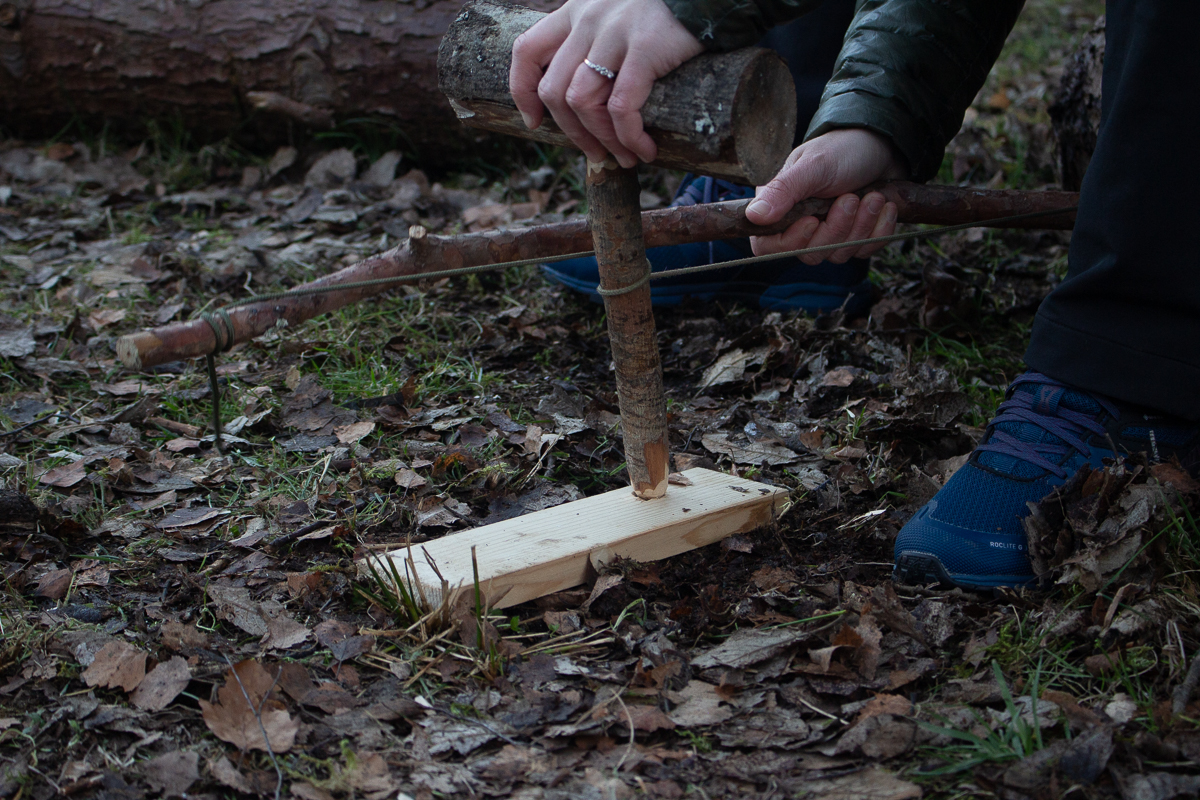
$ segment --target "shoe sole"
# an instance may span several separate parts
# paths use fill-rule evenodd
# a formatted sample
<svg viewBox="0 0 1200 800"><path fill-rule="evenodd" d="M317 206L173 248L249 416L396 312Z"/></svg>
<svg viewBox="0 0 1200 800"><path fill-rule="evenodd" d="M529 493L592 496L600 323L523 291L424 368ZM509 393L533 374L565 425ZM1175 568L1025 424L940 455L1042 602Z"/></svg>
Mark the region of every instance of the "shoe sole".
<svg viewBox="0 0 1200 800"><path fill-rule="evenodd" d="M1012 588L1034 586L1037 581L1036 577L1027 575L1004 575L990 576L952 575L944 567L938 557L932 554L916 551L906 551L897 556L892 578L899 583L912 586L924 586L935 583L948 587L956 587L971 590L989 590L1006 587Z"/></svg>

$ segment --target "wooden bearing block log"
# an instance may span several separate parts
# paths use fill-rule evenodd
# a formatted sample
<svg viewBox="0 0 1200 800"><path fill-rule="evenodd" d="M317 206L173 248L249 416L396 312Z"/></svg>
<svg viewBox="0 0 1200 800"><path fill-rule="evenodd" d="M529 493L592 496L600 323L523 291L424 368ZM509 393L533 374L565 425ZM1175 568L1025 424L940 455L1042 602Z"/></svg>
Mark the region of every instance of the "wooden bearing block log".
<svg viewBox="0 0 1200 800"><path fill-rule="evenodd" d="M644 126L659 148L655 164L754 185L764 184L778 171L792 146L796 120L795 86L786 64L775 52L762 48L745 48L731 53L698 55L657 82L642 110ZM443 38L438 57L439 86L464 124L555 145L574 147L548 113L538 130L527 130L508 91L512 46L517 37L546 14L490 0L477 0L466 4Z"/></svg>

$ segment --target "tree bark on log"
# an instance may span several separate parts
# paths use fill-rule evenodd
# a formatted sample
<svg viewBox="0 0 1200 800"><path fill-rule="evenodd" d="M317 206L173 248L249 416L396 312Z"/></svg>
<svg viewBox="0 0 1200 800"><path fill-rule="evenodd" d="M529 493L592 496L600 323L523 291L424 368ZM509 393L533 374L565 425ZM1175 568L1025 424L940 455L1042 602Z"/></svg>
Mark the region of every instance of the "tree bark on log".
<svg viewBox="0 0 1200 800"><path fill-rule="evenodd" d="M775 176L792 147L796 124L796 100L793 80L785 62L775 52L761 48L746 48L729 53L698 55L656 82L641 112L644 126L659 148L654 164L758 186ZM527 130L508 91L513 42L545 14L492 0L468 2L443 39L438 58L439 85L465 125L561 146L575 147L547 114L538 130Z"/></svg>
<svg viewBox="0 0 1200 800"><path fill-rule="evenodd" d="M320 287L526 259L539 259L592 250L592 235L584 219L555 224L451 236L413 236L398 247L297 288ZM868 186L857 193L861 195L876 189L898 205L898 221L908 223L953 224L977 221L987 227L986 221L1012 215L1068 208L1078 204L1077 193L979 189L892 182ZM661 209L641 213L644 243L648 248L780 232L805 215L824 216L832 201L824 198L802 201L774 226L755 226L745 219L746 200ZM234 343L247 341L266 332L282 319L292 325L386 291L391 287L377 286L272 300L229 310ZM127 367L144 368L212 352L217 342L212 328L202 320L193 320L121 337L117 343L117 355ZM1075 212L1065 212L1008 224L1015 228L1071 229Z"/></svg>
<svg viewBox="0 0 1200 800"><path fill-rule="evenodd" d="M634 495L645 500L662 497L667 491L669 468L669 443L662 371L649 285L650 266L645 253L636 166L625 170L612 159L587 165L587 189L589 213L613 357L627 468Z"/></svg>
<svg viewBox="0 0 1200 800"><path fill-rule="evenodd" d="M298 110L320 127L327 115L337 120L371 116L394 122L426 158L451 157L464 152L480 135L464 129L437 88L436 57L441 37L462 8L459 0L53 0L0 0L0 127L21 136L51 135L74 116L89 122L108 120L132 133L142 133L148 119L177 119L199 138L209 139L235 132L245 138L280 141L288 135L289 118L278 111L255 111L250 92L273 108ZM533 7L547 9L558 4L557 0L524 0Z"/></svg>

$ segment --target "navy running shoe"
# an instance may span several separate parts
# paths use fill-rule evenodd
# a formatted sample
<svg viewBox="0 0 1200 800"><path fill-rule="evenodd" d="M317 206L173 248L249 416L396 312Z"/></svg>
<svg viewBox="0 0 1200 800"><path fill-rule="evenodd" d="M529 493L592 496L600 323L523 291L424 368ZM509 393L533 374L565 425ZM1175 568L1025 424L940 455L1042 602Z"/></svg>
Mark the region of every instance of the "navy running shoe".
<svg viewBox="0 0 1200 800"><path fill-rule="evenodd" d="M1146 452L1153 462L1177 457L1186 468L1200 464L1200 424L1163 416L1078 390L1031 370L1014 380L979 446L939 492L901 529L895 544L895 579L908 585L949 584L972 589L1027 586L1036 582L1027 552L1027 539L1022 520L1029 512L1026 503L1040 501L1085 464L1100 468L1104 459L1134 452Z"/></svg>
<svg viewBox="0 0 1200 800"><path fill-rule="evenodd" d="M801 310L811 314L828 313L843 307L849 316L864 315L872 303L871 285L867 277L868 262L864 259L853 259L843 264L821 263L811 267L795 257L785 258L650 282L652 303L659 306L676 306L689 297L704 301L720 298L758 306L770 310ZM753 256L748 238L647 249L647 256L653 272L704 264L713 264ZM693 178L688 175L671 205L678 206L750 198L755 189L708 177ZM598 265L593 256L542 265L543 274L550 280L586 294L596 302L602 301L596 289L599 282Z"/></svg>

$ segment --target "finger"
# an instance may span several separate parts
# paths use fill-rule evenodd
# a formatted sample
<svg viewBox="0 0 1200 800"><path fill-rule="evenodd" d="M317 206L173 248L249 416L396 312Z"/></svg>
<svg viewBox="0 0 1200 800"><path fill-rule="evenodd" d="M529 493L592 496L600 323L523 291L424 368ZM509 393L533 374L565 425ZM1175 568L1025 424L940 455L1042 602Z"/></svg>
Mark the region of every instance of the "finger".
<svg viewBox="0 0 1200 800"><path fill-rule="evenodd" d="M877 223L886 203L886 198L878 192L870 192L860 202L850 231L847 237L847 241L855 241L869 238ZM845 262L856 255L863 246L839 249L826 257L830 262L840 264Z"/></svg>
<svg viewBox="0 0 1200 800"><path fill-rule="evenodd" d="M509 79L509 89L527 127L532 130L540 126L543 116L543 104L538 95L538 88L543 76L543 70L551 61L570 31L570 20L566 14L549 14L518 37L514 43Z"/></svg>
<svg viewBox="0 0 1200 800"><path fill-rule="evenodd" d="M799 201L816 196L836 178L836 162L824 153L807 153L802 147L794 151L795 160L790 160L775 178L756 191L756 197L747 208L746 215L751 222L762 225L776 222Z"/></svg>
<svg viewBox="0 0 1200 800"><path fill-rule="evenodd" d="M607 103L613 90L613 81L584 64L578 67L573 81L566 94L567 103L588 133L597 139L607 152L612 154L622 166L628 168L636 165L638 157L621 143L615 131ZM597 64L618 63L611 59L603 62L592 59Z"/></svg>
<svg viewBox="0 0 1200 800"><path fill-rule="evenodd" d="M618 141L646 164L656 159L657 147L652 138L645 132L641 110L650 95L656 76L650 65L634 53L629 53L623 63L608 101L608 109Z"/></svg>
<svg viewBox="0 0 1200 800"><path fill-rule="evenodd" d="M586 128L567 102L566 96L580 68L592 71L582 65L589 45L582 36L572 33L561 46L547 70L538 87L539 98L550 111L555 121L567 137L582 150L590 161L599 162L604 160L608 151Z"/></svg>
<svg viewBox="0 0 1200 800"><path fill-rule="evenodd" d="M879 216L875 226L870 234L870 238L889 236L895 232L898 213L898 209L895 203L888 202ZM880 243L859 248L857 256L861 258L868 257L884 247L886 243Z"/></svg>
<svg viewBox="0 0 1200 800"><path fill-rule="evenodd" d="M860 201L856 195L846 194L835 200L824 220L819 226L809 243L808 247L818 247L847 241L854 224ZM800 257L806 264L815 265L828 258L827 253L814 253Z"/></svg>
<svg viewBox="0 0 1200 800"><path fill-rule="evenodd" d="M792 251L807 248L820 223L819 219L810 216L798 220L782 233L769 236L751 237L752 250L757 255L765 255Z"/></svg>

